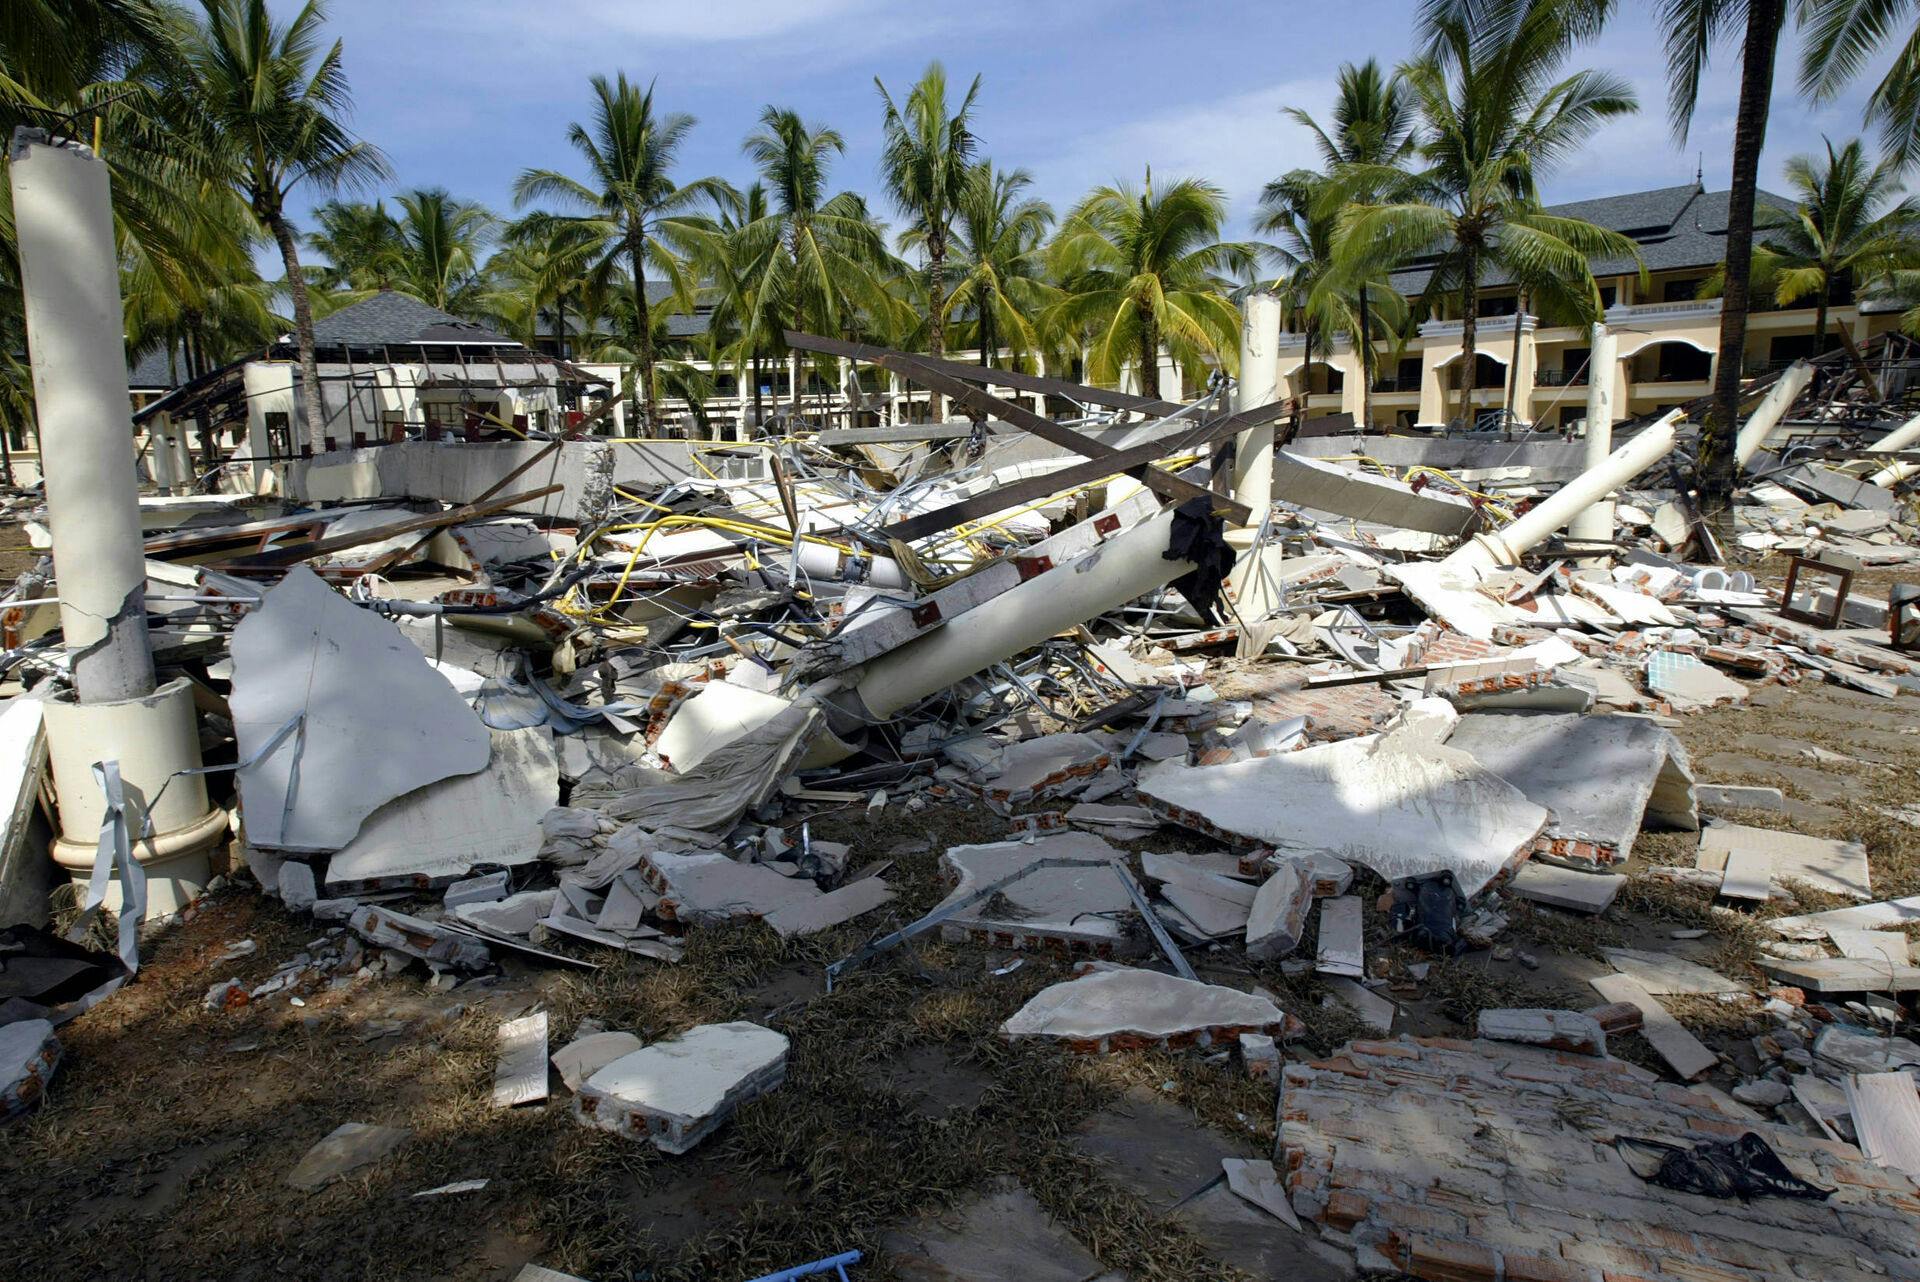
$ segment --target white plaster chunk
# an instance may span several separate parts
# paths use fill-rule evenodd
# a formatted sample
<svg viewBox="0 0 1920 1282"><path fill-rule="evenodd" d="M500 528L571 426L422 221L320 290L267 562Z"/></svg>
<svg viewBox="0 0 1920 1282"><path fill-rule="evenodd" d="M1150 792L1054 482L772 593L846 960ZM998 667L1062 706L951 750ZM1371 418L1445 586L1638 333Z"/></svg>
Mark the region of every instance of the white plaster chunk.
<svg viewBox="0 0 1920 1282"><path fill-rule="evenodd" d="M1201 768L1166 762L1143 773L1138 786L1139 795L1180 823L1197 814L1203 829L1270 846L1282 854L1322 853L1366 866L1388 880L1445 869L1453 871L1462 894L1471 897L1524 856L1548 820L1548 812L1462 751L1402 734L1360 737L1274 756Z"/></svg>
<svg viewBox="0 0 1920 1282"><path fill-rule="evenodd" d="M551 1062L568 1090L577 1092L583 1082L613 1061L643 1049L644 1043L635 1035L622 1031L605 1031L578 1038L552 1055Z"/></svg>
<svg viewBox="0 0 1920 1282"><path fill-rule="evenodd" d="M1520 898L1575 912L1597 914L1609 907L1627 881L1624 875L1589 872L1530 861L1522 866L1508 885L1508 889Z"/></svg>
<svg viewBox="0 0 1920 1282"><path fill-rule="evenodd" d="M656 851L642 855L641 868L646 879L660 895L660 915L689 924L716 925L738 917L764 917L776 910L818 899L822 893L809 881L786 878L764 865L742 863L715 852L676 853Z"/></svg>
<svg viewBox="0 0 1920 1282"><path fill-rule="evenodd" d="M659 1042L610 1062L583 1082L574 1101L579 1120L632 1138L651 1140L662 1152L684 1154L719 1127L742 1103L779 1085L784 1079L789 1042L784 1035L746 1021L697 1026L676 1039Z"/></svg>
<svg viewBox="0 0 1920 1282"><path fill-rule="evenodd" d="M1090 735L1063 733L1036 737L1009 745L1002 749L991 776L984 780L984 786L995 795L1003 794L1014 801L1045 795L1079 779L1088 779L1111 762L1112 753L1102 742Z"/></svg>
<svg viewBox="0 0 1920 1282"><path fill-rule="evenodd" d="M1100 970L1045 988L1004 1023L1001 1031L1009 1038L1031 1037L1088 1041L1128 1035L1158 1041L1221 1029L1280 1033L1287 1016L1268 999L1230 988L1143 970L1116 968Z"/></svg>
<svg viewBox="0 0 1920 1282"><path fill-rule="evenodd" d="M1195 934L1206 939L1216 939L1243 933L1248 923L1250 906L1214 896L1199 888L1178 883L1168 883L1161 888L1161 894L1191 925Z"/></svg>
<svg viewBox="0 0 1920 1282"><path fill-rule="evenodd" d="M1306 917L1314 898L1315 879L1305 862L1288 861L1281 864L1257 891L1245 929L1246 951L1249 959L1260 960L1283 957L1292 953L1298 946L1305 929Z"/></svg>
<svg viewBox="0 0 1920 1282"><path fill-rule="evenodd" d="M1297 1231L1302 1228L1289 1202L1284 1183L1272 1161L1235 1158L1224 1158L1222 1165L1229 1189L1248 1203L1266 1212Z"/></svg>
<svg viewBox="0 0 1920 1282"><path fill-rule="evenodd" d="M477 865L522 865L538 859L543 841L540 819L558 798L559 780L551 733L545 726L491 733L492 758L481 772L429 785L383 806L366 820L359 834L330 861L327 877L329 886L403 876L434 878L462 876Z"/></svg>
<svg viewBox="0 0 1920 1282"><path fill-rule="evenodd" d="M883 905L894 897L894 892L877 877L868 877L850 883L823 895L791 904L767 914L765 921L783 938L816 933L852 920Z"/></svg>
<svg viewBox="0 0 1920 1282"><path fill-rule="evenodd" d="M1089 866L1041 869L1007 885L999 895L968 908L947 923L962 931L970 925L1120 946L1128 941L1124 922L1134 912L1134 905L1118 874L1111 867ZM943 869L958 880L955 890L935 909L958 901L1040 859L1073 858L1111 862L1125 858L1121 851L1094 835L1070 831L1028 842L1012 841L951 847L940 857ZM994 904L1004 905L1002 917L987 915Z"/></svg>
<svg viewBox="0 0 1920 1282"><path fill-rule="evenodd" d="M32 1109L43 1096L62 1058L62 1048L50 1021L43 1019L23 1019L0 1027L0 1118L10 1118Z"/></svg>
<svg viewBox="0 0 1920 1282"><path fill-rule="evenodd" d="M315 878L312 867L292 859L280 864L278 875L278 890L280 898L290 911L311 912L318 898Z"/></svg>
<svg viewBox="0 0 1920 1282"><path fill-rule="evenodd" d="M1318 926L1316 969L1319 973L1358 979L1365 977L1363 920L1361 900L1353 895L1321 900L1321 908Z"/></svg>
<svg viewBox="0 0 1920 1282"><path fill-rule="evenodd" d="M1551 1009L1486 1009L1479 1012L1477 1020L1477 1036L1487 1039L1537 1045L1570 1052L1601 1056L1607 1055L1605 1033L1597 1019L1584 1013Z"/></svg>
<svg viewBox="0 0 1920 1282"><path fill-rule="evenodd" d="M289 720L304 712L306 720L265 757L237 773L249 842L262 847L314 851L336 850L346 845L378 807L426 785L483 770L490 758L490 737L476 714L393 624L347 601L304 566L295 566L234 629L231 642L233 686L230 698L240 760L250 762Z"/></svg>
<svg viewBox="0 0 1920 1282"><path fill-rule="evenodd" d="M1729 855L1737 850L1746 852L1765 869L1774 884L1801 880L1820 890L1863 900L1871 898L1870 875L1867 853L1863 844L1729 823L1715 823L1704 828L1696 859L1696 867L1709 870L1726 870Z"/></svg>
<svg viewBox="0 0 1920 1282"><path fill-rule="evenodd" d="M1185 887L1250 909L1256 900L1257 889L1243 881L1192 865L1184 855L1169 855L1146 852L1142 854L1142 869L1147 878L1160 883Z"/></svg>
<svg viewBox="0 0 1920 1282"><path fill-rule="evenodd" d="M523 938L552 911L558 893L554 888L523 892L495 902L469 902L452 906L451 911L460 922L484 933L499 933Z"/></svg>

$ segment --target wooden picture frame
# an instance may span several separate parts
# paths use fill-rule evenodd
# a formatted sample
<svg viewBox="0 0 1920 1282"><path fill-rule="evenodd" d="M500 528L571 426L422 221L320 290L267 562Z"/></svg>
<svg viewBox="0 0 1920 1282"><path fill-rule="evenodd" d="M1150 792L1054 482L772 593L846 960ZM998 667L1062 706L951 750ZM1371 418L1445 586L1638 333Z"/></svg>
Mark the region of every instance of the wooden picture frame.
<svg viewBox="0 0 1920 1282"><path fill-rule="evenodd" d="M1801 557L1792 557L1778 614L1782 617L1830 630L1840 626L1853 575L1852 569ZM1819 592L1823 587L1834 592L1831 610L1821 610L1818 606ZM1803 578L1812 581L1803 584Z"/></svg>

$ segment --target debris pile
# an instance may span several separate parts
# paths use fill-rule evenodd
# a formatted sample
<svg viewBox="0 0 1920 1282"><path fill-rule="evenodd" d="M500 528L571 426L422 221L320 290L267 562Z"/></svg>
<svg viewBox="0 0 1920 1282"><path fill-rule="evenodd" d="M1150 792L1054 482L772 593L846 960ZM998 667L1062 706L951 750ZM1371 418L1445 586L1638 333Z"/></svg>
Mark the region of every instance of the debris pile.
<svg viewBox="0 0 1920 1282"><path fill-rule="evenodd" d="M618 442L406 443L297 463L281 499L232 505L147 540L155 660L191 683L213 774L230 772L238 850L258 888L325 929L263 982L215 984L208 1010L287 1000L411 970L455 990L507 967L680 966L698 934L760 921L784 940L855 925L867 942L827 969L828 987L920 935L1078 966L1006 1017L1001 1035L1087 1053L1193 1049L1281 1087L1279 1157L1291 1206L1365 1266L1437 1278L1659 1275L1652 1252L1694 1260L1698 1277L1779 1266L1810 1239L1843 1276L1869 1254L1914 1268L1913 1246L1880 1218L1914 1191L1849 1148L1911 1160L1912 1078L1920 1046L1892 1037L1920 983L1900 927L1920 918L1915 899L1879 901L1864 845L1717 820L1767 803L1765 790L1703 781L1677 734L1681 717L1810 681L1889 698L1920 692L1915 592L1856 590L1855 575L1920 558L1908 473L1891 479L1857 422L1756 455L1726 543L1669 462L1687 446L1683 413L1619 428L1622 443L1597 471L1553 466L1554 443L1447 440L1453 467L1381 464L1362 439L1273 454L1272 502L1257 511L1218 489L1236 436L1290 414L1286 403L1223 409L1223 382L1189 405L1022 376L1091 410L1068 425L987 392L1004 374L794 334L795 347L877 364L957 399L972 429L854 428L696 447L679 473ZM1671 953L1610 949L1595 1010L1479 1008L1473 1040L1360 1041L1324 1059L1293 1059L1305 1015L1248 978L1271 966L1388 1037L1431 966L1487 952L1530 960L1506 939L1516 913L1604 913L1646 832L1701 832L1695 866L1651 869L1748 914L1809 890L1859 905L1771 919L1767 993ZM743 1019L651 1038L594 1027L551 1055L581 1122L682 1155L787 1075L789 1036ZM1754 1209L1657 1192L1616 1144L1738 1139L1750 1130L1830 1201ZM913 913L881 861L813 832L837 811L876 825L938 808L983 814L1002 837L930 851L946 897ZM1684 1082L1724 1066L1658 999L1677 993L1740 1002L1769 1021L1731 1103L1608 1057L1609 1035L1636 1031ZM495 1099L502 1108L548 1100L546 1014L503 1025ZM42 575L6 610L11 673L62 680ZM29 1107L59 1058L51 1024L6 1026L7 1109ZM342 1126L296 1174L312 1188L388 1151L406 1136ZM1275 1183L1230 1166L1235 1207L1287 1208ZM1610 540L1564 536L1569 520L1618 490ZM1723 561L1756 550L1795 556L1780 588ZM42 767L23 754L23 797Z"/></svg>

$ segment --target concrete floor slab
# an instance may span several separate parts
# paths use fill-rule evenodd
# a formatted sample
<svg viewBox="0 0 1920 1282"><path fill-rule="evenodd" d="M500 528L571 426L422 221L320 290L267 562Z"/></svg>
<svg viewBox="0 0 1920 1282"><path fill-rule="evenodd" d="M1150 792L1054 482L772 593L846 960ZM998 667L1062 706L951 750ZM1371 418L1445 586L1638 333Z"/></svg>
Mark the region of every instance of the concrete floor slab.
<svg viewBox="0 0 1920 1282"><path fill-rule="evenodd" d="M1001 1181L975 1199L951 1210L930 1212L909 1224L882 1234L881 1251L901 1282L998 1282L1017 1277L1024 1282L1089 1282L1103 1274L1099 1262L1041 1207L1029 1192L1010 1181Z"/></svg>

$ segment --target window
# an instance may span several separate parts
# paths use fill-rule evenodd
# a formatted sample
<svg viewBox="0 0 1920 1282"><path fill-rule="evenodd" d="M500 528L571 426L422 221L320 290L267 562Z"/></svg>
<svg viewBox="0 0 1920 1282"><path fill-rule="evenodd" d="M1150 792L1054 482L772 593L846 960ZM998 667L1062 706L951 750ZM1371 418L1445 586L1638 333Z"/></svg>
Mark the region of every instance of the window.
<svg viewBox="0 0 1920 1282"><path fill-rule="evenodd" d="M1616 285L1603 285L1599 290L1602 308L1610 308L1616 305L1618 290Z"/></svg>
<svg viewBox="0 0 1920 1282"><path fill-rule="evenodd" d="M291 458L296 454L293 448L289 413L281 411L267 411L262 414L266 437L267 455L273 459Z"/></svg>
<svg viewBox="0 0 1920 1282"><path fill-rule="evenodd" d="M1692 301L1696 299L1705 277L1688 277L1679 279L1671 279L1662 283L1662 301L1671 302Z"/></svg>
<svg viewBox="0 0 1920 1282"><path fill-rule="evenodd" d="M1483 295L1478 300L1478 315L1482 317L1513 315L1517 309L1517 296L1507 295L1488 297Z"/></svg>

